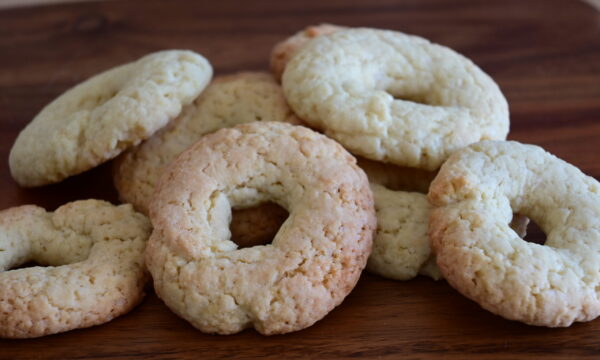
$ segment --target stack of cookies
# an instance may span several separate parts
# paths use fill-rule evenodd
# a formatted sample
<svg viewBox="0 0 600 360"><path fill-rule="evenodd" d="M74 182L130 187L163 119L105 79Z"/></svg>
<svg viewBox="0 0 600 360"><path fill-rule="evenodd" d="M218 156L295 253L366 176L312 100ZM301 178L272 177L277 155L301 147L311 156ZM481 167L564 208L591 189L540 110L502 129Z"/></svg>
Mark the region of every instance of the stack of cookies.
<svg viewBox="0 0 600 360"><path fill-rule="evenodd" d="M231 334L252 327L263 334L280 334L304 329L324 317L352 291L363 269L390 279L407 280L419 275L445 279L461 293L502 317L535 325L555 327L593 319L600 315L600 226L600 183L536 146L505 141L509 128L508 103L496 83L470 60L448 48L399 32L365 28L349 28L325 24L305 29L274 47L271 58L272 73L247 72L212 78L212 66L203 56L190 51L175 50L158 52L100 74L72 88L44 108L19 135L10 153L10 171L20 186L31 187L55 183L113 159L113 179L123 205L116 206L96 199L71 202L50 213L32 204L0 211L0 312L0 336L12 338L35 337L100 324L126 313L141 301L147 280L152 277L155 291L170 309L205 333ZM532 244L523 239L530 216L549 235L545 245ZM13 269L32 260L42 266Z"/></svg>

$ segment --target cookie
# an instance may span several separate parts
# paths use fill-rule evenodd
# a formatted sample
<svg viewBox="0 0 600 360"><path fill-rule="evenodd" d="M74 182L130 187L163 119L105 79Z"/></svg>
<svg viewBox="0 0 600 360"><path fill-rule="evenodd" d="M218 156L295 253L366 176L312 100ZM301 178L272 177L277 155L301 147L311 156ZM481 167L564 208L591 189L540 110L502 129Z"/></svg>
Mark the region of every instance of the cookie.
<svg viewBox="0 0 600 360"><path fill-rule="evenodd" d="M138 211L147 214L149 204L153 197L156 184L165 167L180 153L203 136L219 129L253 121L279 121L299 124L300 120L295 116L285 101L281 88L270 74L245 72L216 78L199 97L182 111L181 115L141 145L124 153L115 163L113 179L121 200L133 204ZM265 212L265 217L270 215L267 210L256 210ZM248 221L240 219L241 224Z"/></svg>
<svg viewBox="0 0 600 360"><path fill-rule="evenodd" d="M485 139L505 139L509 128L508 104L496 83L470 60L448 48L430 42L422 38L393 31L362 28L342 30L315 38L302 47L286 66L282 80L285 95L292 109L304 121L337 140L354 154L373 160L432 171L438 168L452 152L468 144Z"/></svg>
<svg viewBox="0 0 600 360"><path fill-rule="evenodd" d="M10 152L9 160L11 175L21 186L32 187L58 182L70 176L83 172L119 155L123 151L146 139L180 113L183 106L192 102L208 83L212 75L212 68L205 58L191 51L171 50L150 54L134 62L111 69L89 79L67 91L49 104L19 134Z"/></svg>
<svg viewBox="0 0 600 360"><path fill-rule="evenodd" d="M286 65L293 56L309 41L314 38L324 35L330 34L339 30L346 29L345 27L325 23L314 26L310 26L279 43L273 47L270 57L270 67L272 72L278 81L280 81Z"/></svg>
<svg viewBox="0 0 600 360"><path fill-rule="evenodd" d="M600 300L597 293L600 287L600 184L594 178L584 175L579 169L535 146L515 142L485 141L467 147L454 153L443 166L431 186L428 198L434 207L430 219L430 239L442 274L454 288L486 309L503 317L533 325L553 327L568 326L577 321L589 321L600 315ZM547 239L544 245L524 241L508 226L514 212L529 216L546 233Z"/></svg>
<svg viewBox="0 0 600 360"><path fill-rule="evenodd" d="M252 326L262 334L286 333L308 327L323 317L343 300L356 284L370 252L375 221L372 196L365 173L357 167L354 158L336 142L304 127L277 122L255 122L221 130L202 138L178 157L169 167L161 178L155 198L151 205L150 214L154 228L146 252L146 263L153 277L155 291L168 307L202 331L208 333L231 334ZM272 244L239 249L228 237L227 223L231 207L272 200L289 211L289 216L273 240Z"/></svg>
<svg viewBox="0 0 600 360"><path fill-rule="evenodd" d="M102 324L128 312L142 300L147 276L143 261L143 251L151 229L148 219L142 215L134 212L130 205L114 206L106 202L97 200L85 200L66 204L52 213L34 205L27 205L0 211L0 311L0 338L31 338ZM10 269L32 261L43 266L28 267L14 270Z"/></svg>

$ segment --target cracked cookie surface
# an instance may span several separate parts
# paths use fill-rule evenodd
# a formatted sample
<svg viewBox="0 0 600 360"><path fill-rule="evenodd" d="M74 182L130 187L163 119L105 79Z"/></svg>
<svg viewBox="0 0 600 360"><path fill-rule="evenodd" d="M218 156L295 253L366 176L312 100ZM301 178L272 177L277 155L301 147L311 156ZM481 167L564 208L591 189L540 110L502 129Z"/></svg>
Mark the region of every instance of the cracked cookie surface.
<svg viewBox="0 0 600 360"><path fill-rule="evenodd" d="M469 146L453 154L443 166L431 186L428 198L434 207L430 219L430 239L442 274L453 287L488 310L503 317L533 325L553 327L568 326L577 321L589 321L600 315L600 222L600 184L594 178L587 176L574 166L548 153L539 147L515 142L485 141ZM548 236L544 245L523 241L508 225L515 211L534 220Z"/></svg>
<svg viewBox="0 0 600 360"><path fill-rule="evenodd" d="M45 107L19 134L10 152L9 163L12 176L20 185L30 187L54 183L87 170L115 157L128 148L145 140L179 114L183 106L192 102L208 83L212 75L212 68L205 58L191 51L170 50L150 54L134 62L119 66L92 77L67 91Z"/></svg>
<svg viewBox="0 0 600 360"><path fill-rule="evenodd" d="M146 217L133 211L131 205L114 206L101 200L85 200L68 203L52 213L32 204L8 209L0 212L0 313L0 337L13 338L24 338L37 337L105 323L127 312L140 302L144 295L143 288L148 278L143 261L143 251L151 230L151 225ZM10 269L32 261L42 266L29 267L15 270Z"/></svg>
<svg viewBox="0 0 600 360"><path fill-rule="evenodd" d="M393 31L362 28L338 30L332 34L320 36L310 41L295 54L285 68L282 83L285 95L294 112L305 122L321 130L338 141L353 153L369 159L392 163L401 166L434 170L455 150L474 142L487 139L505 139L509 128L508 106L506 100L495 82L470 60L448 48L430 42L422 38Z"/></svg>
<svg viewBox="0 0 600 360"><path fill-rule="evenodd" d="M169 167L159 182L157 195L150 208L150 214L154 227L146 252L146 259L158 295L171 309L203 332L229 334L251 327L263 334L286 333L308 327L323 317L343 300L355 285L370 253L373 233L376 227L372 196L366 176L349 153L334 141L304 127L274 122L241 124L233 128L220 130L203 138L179 156ZM289 215L271 244L240 249L229 238L228 223L232 206L262 201L273 201L288 210Z"/></svg>

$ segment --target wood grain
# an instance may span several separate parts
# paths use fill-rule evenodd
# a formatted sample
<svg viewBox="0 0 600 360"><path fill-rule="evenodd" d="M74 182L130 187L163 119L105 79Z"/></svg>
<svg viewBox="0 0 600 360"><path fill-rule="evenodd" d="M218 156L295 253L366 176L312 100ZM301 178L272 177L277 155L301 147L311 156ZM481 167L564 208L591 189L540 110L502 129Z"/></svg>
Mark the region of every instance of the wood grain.
<svg viewBox="0 0 600 360"><path fill-rule="evenodd" d="M46 103L74 84L104 69L134 59L149 52L167 48L190 48L207 56L219 75L240 70L266 70L271 45L306 25L325 22L351 26L368 26L395 29L420 35L464 53L496 79L510 102L512 125L511 139L540 145L598 179L600 173L600 14L583 2L563 0L508 0L486 1L465 0L349 1L234 1L199 2L177 1L129 1L69 4L31 8L0 10L0 157L5 159L18 132ZM177 359L182 358L409 358L478 359L521 358L600 358L600 319L561 330L531 327L492 315L451 289L445 282L420 278L406 282L394 282L366 274L343 304L311 328L283 336L263 337L250 329L234 336L211 336L200 333L171 313L149 289L147 299L133 312L105 325L37 339L20 341L0 340L0 359L59 358ZM52 209L70 200L93 197L117 201L107 165L53 186L36 189L21 189L11 180L6 159L0 164L0 208L32 203Z"/></svg>

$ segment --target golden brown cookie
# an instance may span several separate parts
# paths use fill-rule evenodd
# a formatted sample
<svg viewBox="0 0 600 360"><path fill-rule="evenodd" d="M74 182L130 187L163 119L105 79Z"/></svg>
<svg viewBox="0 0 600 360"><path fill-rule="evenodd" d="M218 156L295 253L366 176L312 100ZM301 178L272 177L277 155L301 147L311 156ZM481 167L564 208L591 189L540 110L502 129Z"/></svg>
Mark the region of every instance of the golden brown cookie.
<svg viewBox="0 0 600 360"><path fill-rule="evenodd" d="M351 155L334 141L304 127L275 122L255 122L217 131L203 138L179 156L162 176L155 199L151 205L150 214L154 228L146 253L146 259L158 295L171 309L203 332L229 334L251 327L264 334L286 333L308 327L323 317L343 300L356 284L370 252L375 223L372 195L365 175ZM264 201L273 201L288 210L289 216L271 244L240 249L230 240L227 227L231 206L245 206Z"/></svg>
<svg viewBox="0 0 600 360"><path fill-rule="evenodd" d="M533 325L554 327L571 325L574 321L589 321L600 315L600 260L600 184L594 178L584 175L580 170L548 153L539 147L515 142L485 141L468 146L454 153L443 166L430 188L429 199L434 207L430 219L431 244L437 256L437 262L444 276L453 287L488 310L503 317ZM525 215L534 220L548 236L544 245L524 241L508 226L514 212Z"/></svg>
<svg viewBox="0 0 600 360"><path fill-rule="evenodd" d="M143 252L151 227L146 217L133 211L131 205L114 206L101 200L87 200L73 202L62 206L52 213L34 205L27 205L0 211L0 289L0 337L15 338L37 337L105 323L127 312L140 302L144 295L143 288L148 278L143 261ZM10 269L32 261L42 266L29 267L15 270Z"/></svg>

